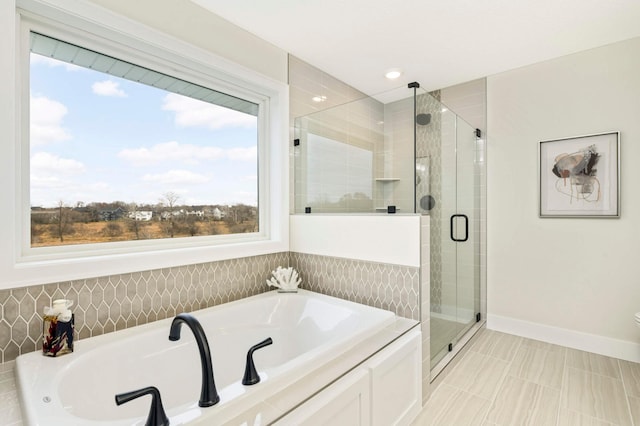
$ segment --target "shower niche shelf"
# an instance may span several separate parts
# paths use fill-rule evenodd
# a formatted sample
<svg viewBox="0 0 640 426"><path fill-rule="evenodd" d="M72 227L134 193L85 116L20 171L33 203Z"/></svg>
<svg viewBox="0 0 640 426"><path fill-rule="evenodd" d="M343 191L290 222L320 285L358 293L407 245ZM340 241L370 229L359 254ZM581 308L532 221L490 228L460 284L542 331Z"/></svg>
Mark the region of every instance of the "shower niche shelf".
<svg viewBox="0 0 640 426"><path fill-rule="evenodd" d="M398 182L402 179L395 177L378 177L373 179L374 181L381 184L380 190L383 191L383 198L389 199L390 194L387 194L390 190L392 195L394 186L390 186L384 185L388 183ZM382 212L380 211L386 212L388 208L387 206L382 206L378 207L374 207L375 212ZM401 209L396 207L395 212L399 211ZM395 203L389 203L389 205L393 205Z"/></svg>

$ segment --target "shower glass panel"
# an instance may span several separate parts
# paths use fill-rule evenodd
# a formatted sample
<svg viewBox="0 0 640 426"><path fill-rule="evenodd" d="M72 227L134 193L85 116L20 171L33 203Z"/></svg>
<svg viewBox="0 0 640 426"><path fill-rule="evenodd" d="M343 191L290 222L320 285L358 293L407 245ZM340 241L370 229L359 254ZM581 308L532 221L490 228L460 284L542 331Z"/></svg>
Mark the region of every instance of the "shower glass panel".
<svg viewBox="0 0 640 426"><path fill-rule="evenodd" d="M414 107L414 91L405 87L330 108L295 119L294 172L294 213L304 213L308 208L314 213L386 213L388 206L395 206L398 213L414 213L413 167L414 127L413 115Z"/></svg>
<svg viewBox="0 0 640 426"><path fill-rule="evenodd" d="M439 187L436 203L440 200L440 206L432 214L432 228L437 230L432 238L432 244L440 247L436 254L437 259L432 259L431 288L431 362L432 369L457 344L460 339L476 322L476 316L480 311L480 240L480 184L477 160L477 140L474 128L446 108L442 108L439 115L441 140L439 152L434 152L434 158L441 173L430 184Z"/></svg>
<svg viewBox="0 0 640 426"><path fill-rule="evenodd" d="M294 140L294 213L387 213L389 206L394 206L398 213L430 215L429 290L421 290L421 307L429 300L430 312L421 312L421 318L430 317L430 343L431 367L436 366L474 324L480 309L480 282L482 271L481 239L485 218L481 216L485 206L484 165L484 142L476 137L475 129L447 108L435 97L421 88L402 88L329 108L295 119Z"/></svg>

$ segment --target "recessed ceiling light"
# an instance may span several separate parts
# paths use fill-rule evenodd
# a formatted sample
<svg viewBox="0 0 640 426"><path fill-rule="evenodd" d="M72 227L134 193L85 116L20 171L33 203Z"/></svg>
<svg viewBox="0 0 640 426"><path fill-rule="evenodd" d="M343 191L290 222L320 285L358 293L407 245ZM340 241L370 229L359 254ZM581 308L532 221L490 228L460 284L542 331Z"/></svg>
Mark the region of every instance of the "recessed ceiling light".
<svg viewBox="0 0 640 426"><path fill-rule="evenodd" d="M402 75L402 71L398 69L391 69L385 73L385 77L388 79L392 79L391 80L399 78Z"/></svg>
<svg viewBox="0 0 640 426"><path fill-rule="evenodd" d="M312 99L312 101L317 102L322 102L326 101L327 97L325 96L314 96Z"/></svg>

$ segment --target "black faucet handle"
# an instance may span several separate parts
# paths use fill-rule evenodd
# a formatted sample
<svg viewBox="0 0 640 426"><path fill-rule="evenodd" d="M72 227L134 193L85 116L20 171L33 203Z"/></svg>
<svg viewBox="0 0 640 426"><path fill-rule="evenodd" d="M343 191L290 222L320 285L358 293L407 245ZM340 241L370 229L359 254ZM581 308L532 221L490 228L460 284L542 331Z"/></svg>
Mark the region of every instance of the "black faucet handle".
<svg viewBox="0 0 640 426"><path fill-rule="evenodd" d="M165 412L163 407L159 390L155 387L151 386L133 391L115 395L115 401L118 406L145 395L149 394L152 396L152 400L150 409L145 426L169 426L170 422Z"/></svg>
<svg viewBox="0 0 640 426"><path fill-rule="evenodd" d="M272 344L273 342L270 337L250 348L247 354L246 364L245 369L244 376L242 382L243 385L253 385L259 382L260 378L255 366L253 359L253 352L259 349Z"/></svg>

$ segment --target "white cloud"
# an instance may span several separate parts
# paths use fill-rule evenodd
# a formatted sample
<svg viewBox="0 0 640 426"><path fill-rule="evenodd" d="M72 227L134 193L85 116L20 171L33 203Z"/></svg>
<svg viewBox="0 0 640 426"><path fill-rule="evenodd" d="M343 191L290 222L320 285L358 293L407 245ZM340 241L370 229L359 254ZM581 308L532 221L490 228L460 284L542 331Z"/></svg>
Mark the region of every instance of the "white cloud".
<svg viewBox="0 0 640 426"><path fill-rule="evenodd" d="M43 96L31 96L30 101L30 140L31 146L43 145L52 142L62 141L71 139L71 135L62 126L63 118L67 115L68 111L65 105L61 103Z"/></svg>
<svg viewBox="0 0 640 426"><path fill-rule="evenodd" d="M131 163L136 166L146 166L168 161L173 162L181 162L187 164L197 164L203 161L208 161L226 158L236 161L257 161L257 147L224 149L216 147L205 147L189 144L181 144L174 141L154 145L150 148L124 149L118 153L118 157Z"/></svg>
<svg viewBox="0 0 640 426"><path fill-rule="evenodd" d="M119 83L111 80L104 80L106 81L96 82L92 85L92 89L93 93L101 96L116 97L127 97L127 94L123 90L119 88Z"/></svg>
<svg viewBox="0 0 640 426"><path fill-rule="evenodd" d="M86 168L84 164L74 159L63 158L53 154L45 152L38 152L31 155L30 169L31 205L54 206L60 200L70 201L68 197L73 197L73 192L79 191L85 184L75 181L74 177L80 176L86 174ZM95 196L99 188L94 187L83 192L87 195ZM77 200L82 200L82 198L77 198Z"/></svg>
<svg viewBox="0 0 640 426"><path fill-rule="evenodd" d="M54 180L61 176L74 176L85 173L86 171L84 164L76 160L63 158L46 152L36 152L31 157L30 169L32 178L37 178L47 180Z"/></svg>
<svg viewBox="0 0 640 426"><path fill-rule="evenodd" d="M30 200L32 206L52 207L56 206L61 199L65 205L72 206L78 201L87 202L108 199L114 199L113 195L116 193L109 184L102 182L89 183L75 182L54 177L34 178L32 175ZM120 190L116 194L121 195Z"/></svg>
<svg viewBox="0 0 640 426"><path fill-rule="evenodd" d="M253 147L245 148L234 148L226 150L227 157L232 160L245 161L257 161L257 147Z"/></svg>
<svg viewBox="0 0 640 426"><path fill-rule="evenodd" d="M257 123L256 117L243 113L202 101L176 94L170 93L164 99L162 107L163 110L175 112L175 120L176 124L186 127L193 126L200 126L209 128L214 130L226 127L242 127L255 128Z"/></svg>
<svg viewBox="0 0 640 426"><path fill-rule="evenodd" d="M257 205L257 194L254 192L238 191L231 194L231 199L229 202L232 204L240 203L248 205Z"/></svg>
<svg viewBox="0 0 640 426"><path fill-rule="evenodd" d="M148 174L143 176L142 181L166 184L200 184L208 182L210 179L206 176L185 170L171 170L167 172L159 174Z"/></svg>
<svg viewBox="0 0 640 426"><path fill-rule="evenodd" d="M47 190L66 188L67 183L58 177L48 175L44 176L32 173L30 180L31 190L33 199L33 191L38 189ZM41 204L40 202L35 204Z"/></svg>
<svg viewBox="0 0 640 426"><path fill-rule="evenodd" d="M223 149L215 147L204 147L188 144L180 144L174 141L154 145L150 148L125 149L117 153L119 157L137 166L151 165L166 161L181 162L191 164L195 164L202 160L213 160L222 158L226 155Z"/></svg>

